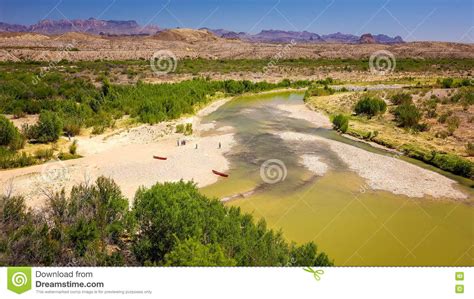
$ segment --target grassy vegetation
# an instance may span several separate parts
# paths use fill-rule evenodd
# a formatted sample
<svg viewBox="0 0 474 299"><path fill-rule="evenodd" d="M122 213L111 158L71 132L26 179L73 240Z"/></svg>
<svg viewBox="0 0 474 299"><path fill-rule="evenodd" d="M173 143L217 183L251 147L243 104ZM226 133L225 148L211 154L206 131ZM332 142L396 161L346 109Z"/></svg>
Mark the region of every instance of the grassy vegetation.
<svg viewBox="0 0 474 299"><path fill-rule="evenodd" d="M243 72L262 72L270 63L272 59L199 59L180 59L177 65L176 73L181 74L193 74L197 75L201 73L213 72L220 73ZM66 60L59 61L56 65L58 69L62 69L65 73L75 74L87 71L97 76L101 75L108 76L113 72L129 77L134 77L142 73L151 72L148 60L141 59L139 60L105 61L100 60L71 62ZM345 72L360 71L369 71L369 63L368 59L316 59L300 58L298 59L280 59L278 62L278 68L295 69L315 69L337 70ZM397 58L397 66L394 72L429 72L452 71L472 71L474 68L474 59L423 59ZM40 67L48 67L48 62L40 62L26 61L24 62L0 62L0 69L4 72L8 72L20 70L40 73Z"/></svg>
<svg viewBox="0 0 474 299"><path fill-rule="evenodd" d="M266 59L257 60L251 59L225 60L187 59L179 61L177 72L182 73L216 72L223 73L243 71L252 72L261 72L263 68L269 64L270 60ZM278 61L278 66L284 68L320 68L335 69L348 72L355 71L366 71L370 68L368 59L311 59L301 58L299 59L282 59ZM465 70L469 71L474 69L474 59L397 59L397 67L395 71L400 71L421 72L447 70Z"/></svg>
<svg viewBox="0 0 474 299"><path fill-rule="evenodd" d="M88 79L57 71L52 71L43 75L39 81L33 81L31 73L17 70L13 72L0 73L0 113L15 115L19 117L31 114L40 114L38 123L31 126L24 126L21 133L5 118L0 119L0 146L8 147L10 151L2 151L4 157L1 168L31 165L36 159L17 154L14 151L22 147L26 138L30 143L48 143L55 142L63 135L71 137L80 134L81 130L92 127L92 134L99 134L126 115L140 122L152 124L178 118L185 114L192 114L195 109L208 103L217 95L234 95L250 92L258 92L278 88L307 86L311 82L283 80L279 83L274 83L226 80L227 81L212 81L200 78L177 83L155 84L138 83L133 85L114 85L104 78L98 87ZM64 160L78 157L76 154L61 152L57 158ZM184 134L191 134L193 129L189 126L181 128ZM35 162L44 161L42 157Z"/></svg>
<svg viewBox="0 0 474 299"><path fill-rule="evenodd" d="M354 108L355 113L359 115L366 115L369 117L377 116L376 115L385 113L387 107L386 103L382 99L369 97L362 97L356 104Z"/></svg>
<svg viewBox="0 0 474 299"><path fill-rule="evenodd" d="M224 206L218 199L210 199L200 194L194 184L185 182L157 184L148 189L142 188L137 191L132 209L118 187L112 180L100 176L95 183L75 186L68 197L64 191L50 196L45 207L40 210L26 209L24 197L0 196L0 266L25 265L40 266L225 266L329 266L333 263L324 252L318 252L315 243L299 245L285 241L281 233L268 229L264 220L255 223L251 215L241 213L240 208Z"/></svg>
<svg viewBox="0 0 474 299"><path fill-rule="evenodd" d="M334 128L335 129L343 133L346 133L349 127L349 117L345 115L341 114L337 114L333 119L332 121Z"/></svg>
<svg viewBox="0 0 474 299"><path fill-rule="evenodd" d="M338 129L343 116L352 113L347 133L361 139L369 140L403 152L408 156L417 159L446 171L468 178L474 179L474 163L471 159L473 146L469 144L469 127L471 122L469 118L471 106L473 104L474 88L467 85L466 80L456 80L452 82L464 82L461 87L440 89L435 92L431 89L421 89L415 88L398 91L353 92L324 96L315 96L307 98L307 102L331 115L340 114L334 127ZM393 104L388 107L388 113L384 111L371 118L358 115L363 110L367 114L373 110L367 101L372 98L383 98ZM457 133L461 130L465 133Z"/></svg>

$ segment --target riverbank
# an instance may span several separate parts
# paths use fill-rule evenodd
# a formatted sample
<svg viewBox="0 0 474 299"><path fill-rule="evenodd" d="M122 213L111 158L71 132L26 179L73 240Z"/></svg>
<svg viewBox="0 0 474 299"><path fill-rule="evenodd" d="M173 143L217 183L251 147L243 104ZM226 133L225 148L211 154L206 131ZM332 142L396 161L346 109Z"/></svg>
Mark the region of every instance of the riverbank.
<svg viewBox="0 0 474 299"><path fill-rule="evenodd" d="M229 166L225 154L230 150L234 143L233 133L225 132L204 137L199 136L201 125L201 118L217 109L233 98L225 98L214 102L200 110L194 116L184 117L178 120L169 122L163 122L156 125L142 125L128 129L123 129L103 135L93 136L77 136L78 151L84 158L65 161L51 161L41 165L1 171L0 176L0 191L14 195L23 195L26 199L27 204L32 207L37 207L43 205L47 196L64 188L68 192L74 185L92 182L99 176L111 177L120 187L127 198L132 199L137 189L141 186L148 187L158 182L165 182L182 180L195 182L199 188L216 182L218 178L211 170L226 171ZM188 137L174 132L177 124L192 123L196 129L194 134ZM153 159L154 155L166 157L167 160ZM177 141L185 141L186 145L178 146Z"/></svg>
<svg viewBox="0 0 474 299"><path fill-rule="evenodd" d="M470 146L474 137L474 106L460 99L465 96L460 89L442 89L438 88L426 89L411 88L397 91L388 89L338 93L326 96L313 96L306 99L307 105L312 109L323 112L328 115L344 114L350 116L349 126L346 134L377 147L382 147L390 151L394 151L459 176L463 176L473 184L472 180L474 160ZM401 94L408 96L417 110L419 117L418 123L421 129L401 127L398 123L394 112L397 107L392 101L393 97ZM354 115L354 107L359 99L365 96L382 98L388 105L386 113L369 118L364 115Z"/></svg>
<svg viewBox="0 0 474 299"><path fill-rule="evenodd" d="M5 193L25 196L28 206L35 207L44 204L46 197L64 188L68 192L75 185L82 183L89 183L99 176L111 177L120 187L127 198L132 199L137 189L141 186L148 187L158 182L178 181L182 179L186 181L194 181L198 187L204 187L217 181L219 177L212 173L212 169L224 172L228 170L229 164L225 156L235 143L232 128L222 128L209 136L201 136L203 132L212 128L213 124L201 124L202 118L217 110L236 97L226 97L214 101L199 110L193 116L186 116L174 121L164 122L154 125L141 124L135 127L116 130L101 135L87 136L77 136L78 153L84 158L65 161L50 161L44 164L22 168L0 171L0 189ZM185 136L176 132L176 125L189 123L193 124L193 135ZM294 90L292 89L280 89L264 92L275 93ZM167 160L152 159L154 155L166 157ZM187 142L184 146L177 146L178 140Z"/></svg>
<svg viewBox="0 0 474 299"><path fill-rule="evenodd" d="M455 188L456 182L439 174L419 167L394 157L386 156L373 153L364 150L353 146L313 135L293 132L281 132L276 134L284 140L290 142L315 142L327 144L332 151L352 170L365 179L368 187L362 189L383 190L402 195L415 198L421 198L427 196L435 198L467 199L467 195L463 193ZM311 160L307 155L303 157L302 162L308 169L314 171L317 175L321 175L321 168L326 172L327 165L322 164L318 156L310 156Z"/></svg>

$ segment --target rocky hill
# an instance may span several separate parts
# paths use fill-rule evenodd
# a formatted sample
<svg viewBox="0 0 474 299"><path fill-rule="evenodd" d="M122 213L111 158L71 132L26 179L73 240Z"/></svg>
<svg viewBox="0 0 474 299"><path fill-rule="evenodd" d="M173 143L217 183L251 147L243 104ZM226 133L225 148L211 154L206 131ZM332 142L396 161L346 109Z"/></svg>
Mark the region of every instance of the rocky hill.
<svg viewBox="0 0 474 299"><path fill-rule="evenodd" d="M78 19L74 20L42 20L35 24L28 26L13 24L9 24L0 22L0 32L24 32L39 33L49 35L54 35L63 34L69 32L77 32L112 36L117 35L157 35L157 39L169 40L173 39L179 41L183 38L182 34L187 35L183 30L192 30L190 29L169 29L164 31L155 25L140 26L136 21L130 20L126 21L112 20L101 20L93 18L85 20ZM331 43L354 44L364 43L395 44L404 42L400 36L392 37L383 34L373 35L369 33L359 36L337 32L332 34L322 35L316 33L305 31L263 30L256 34L251 34L243 32L236 32L224 29L220 29L200 28L199 31L207 31L212 32L215 36L228 39L236 39L248 42L269 43L289 43L293 41L297 43ZM209 36L204 33L203 37L209 40ZM184 41L188 38L184 36Z"/></svg>
<svg viewBox="0 0 474 299"><path fill-rule="evenodd" d="M67 33L68 32L80 32L93 34L112 35L126 35L149 34L154 34L160 30L157 26L151 25L142 27L135 21L131 20L127 21L105 20L99 20L94 18L90 18L86 20L75 19L77 20L42 20L37 23L30 26L16 25L14 24L0 23L0 32L32 32L50 35Z"/></svg>

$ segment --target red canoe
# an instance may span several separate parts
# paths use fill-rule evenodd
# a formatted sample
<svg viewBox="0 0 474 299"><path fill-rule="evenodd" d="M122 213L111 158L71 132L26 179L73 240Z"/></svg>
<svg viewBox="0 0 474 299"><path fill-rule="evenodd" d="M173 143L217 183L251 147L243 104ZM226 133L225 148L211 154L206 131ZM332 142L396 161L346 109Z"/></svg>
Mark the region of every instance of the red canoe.
<svg viewBox="0 0 474 299"><path fill-rule="evenodd" d="M220 176L224 177L228 177L230 175L214 170L212 170L213 173Z"/></svg>
<svg viewBox="0 0 474 299"><path fill-rule="evenodd" d="M155 159L162 160L168 160L166 159L168 158L164 157L157 156L156 155L152 157Z"/></svg>

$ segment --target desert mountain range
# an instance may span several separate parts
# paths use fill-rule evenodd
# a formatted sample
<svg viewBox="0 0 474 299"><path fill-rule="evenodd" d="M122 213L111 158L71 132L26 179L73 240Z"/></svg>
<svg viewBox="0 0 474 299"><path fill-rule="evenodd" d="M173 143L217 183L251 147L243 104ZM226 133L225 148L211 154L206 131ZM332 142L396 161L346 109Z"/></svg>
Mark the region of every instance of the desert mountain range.
<svg viewBox="0 0 474 299"><path fill-rule="evenodd" d="M86 20L77 19L75 20L42 20L35 24L28 26L15 24L11 24L0 22L0 32L20 32L37 33L49 35L54 35L63 34L69 32L79 32L91 34L111 36L132 35L158 35L162 39L168 39L173 38L172 31L167 30L154 25L141 26L134 20L121 21L115 20L101 20L90 18ZM306 31L263 30L256 34L251 34L243 32L237 32L221 29L202 28L198 31L206 30L213 33L216 37L228 39L235 39L248 42L271 43L288 43L292 41L300 43L328 43L361 44L373 43L380 44L395 44L404 42L400 36L392 37L382 34L373 35L369 33L359 36L337 32L332 34L322 35Z"/></svg>

